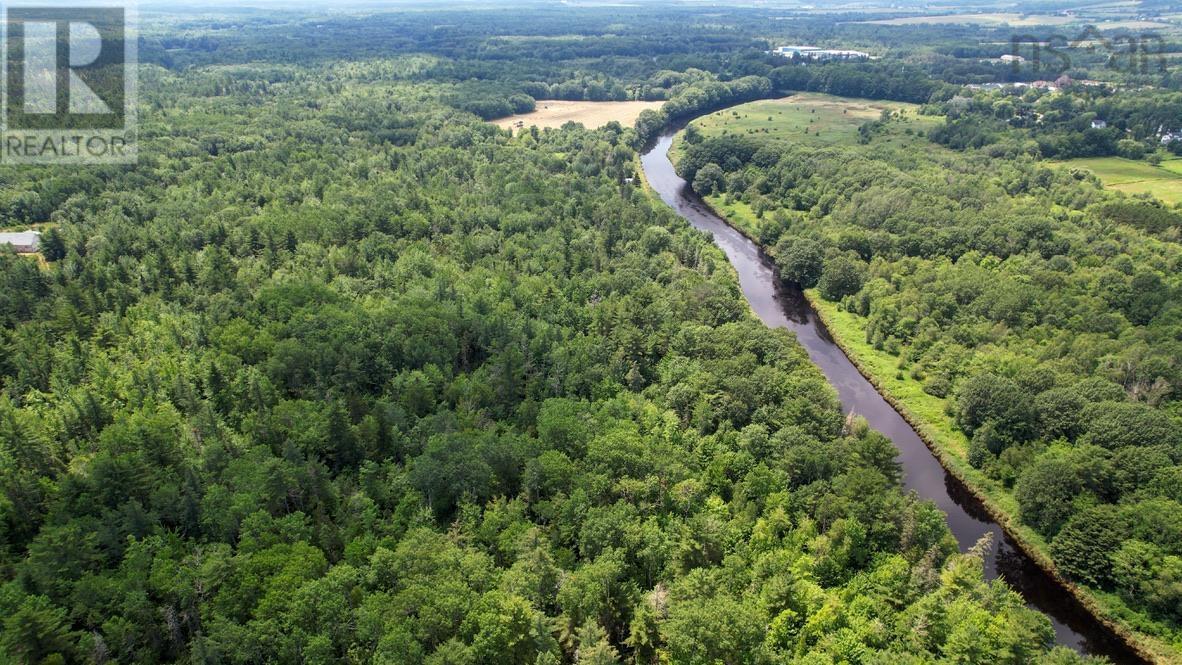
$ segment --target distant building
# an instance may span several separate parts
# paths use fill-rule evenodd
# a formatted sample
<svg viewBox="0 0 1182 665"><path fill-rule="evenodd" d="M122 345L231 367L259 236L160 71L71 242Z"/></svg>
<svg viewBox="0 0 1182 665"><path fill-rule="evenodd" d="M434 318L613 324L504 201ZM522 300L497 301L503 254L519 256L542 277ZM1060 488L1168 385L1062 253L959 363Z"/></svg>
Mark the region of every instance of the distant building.
<svg viewBox="0 0 1182 665"><path fill-rule="evenodd" d="M1010 54L1006 54L999 57L1000 62L1010 64L1018 63L1019 64L1025 62L1025 58L1023 56Z"/></svg>
<svg viewBox="0 0 1182 665"><path fill-rule="evenodd" d="M1105 120L1099 119L1093 119L1091 122L1091 127L1094 129L1102 129L1107 128L1107 124Z"/></svg>
<svg viewBox="0 0 1182 665"><path fill-rule="evenodd" d="M5 233L0 233L0 245L10 245L19 253L34 253L38 251L41 233L30 230L25 232Z"/></svg>
<svg viewBox="0 0 1182 665"><path fill-rule="evenodd" d="M1168 145L1176 141L1182 141L1182 132L1166 132L1161 137L1161 145Z"/></svg>
<svg viewBox="0 0 1182 665"><path fill-rule="evenodd" d="M797 45L793 46L778 46L773 53L789 58L797 58L816 61L828 61L832 60L845 61L866 60L871 59L870 53L850 50L822 49L814 46L808 46Z"/></svg>

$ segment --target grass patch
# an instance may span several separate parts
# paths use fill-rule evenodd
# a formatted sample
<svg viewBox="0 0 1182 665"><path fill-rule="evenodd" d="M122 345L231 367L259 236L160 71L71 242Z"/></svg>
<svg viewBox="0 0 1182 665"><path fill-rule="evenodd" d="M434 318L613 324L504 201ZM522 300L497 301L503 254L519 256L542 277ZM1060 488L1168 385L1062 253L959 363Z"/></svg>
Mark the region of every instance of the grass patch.
<svg viewBox="0 0 1182 665"><path fill-rule="evenodd" d="M1182 203L1182 160L1170 160L1159 166L1154 166L1148 163L1115 157L1073 159L1054 163L1074 168L1084 168L1094 173L1107 188L1130 194L1150 194L1169 204Z"/></svg>
<svg viewBox="0 0 1182 665"><path fill-rule="evenodd" d="M1182 176L1182 158L1177 159L1173 159L1165 161L1159 166L1164 169Z"/></svg>
<svg viewBox="0 0 1182 665"><path fill-rule="evenodd" d="M936 147L924 138L926 132L941 123L941 117L919 115L919 105L905 103L841 97L817 93L802 93L775 100L762 100L740 105L700 117L690 123L705 137L741 136L774 143L790 143L818 146L859 146L859 128L865 123L881 119L884 109L894 113L894 119L876 133L870 145L877 146L888 144L903 146L923 145L926 151ZM670 157L676 165L684 153L685 146L682 134L677 134L670 149Z"/></svg>
<svg viewBox="0 0 1182 665"><path fill-rule="evenodd" d="M705 197L706 202L721 216L725 218L729 224L737 228L749 237L758 239L761 227L761 222L750 205L742 201L734 200L728 203L725 194Z"/></svg>
<svg viewBox="0 0 1182 665"><path fill-rule="evenodd" d="M821 314L835 337L839 339L849 355L853 355L861 368L873 375L878 383L897 400L904 402L911 413L928 425L929 433L949 451L960 457L967 457L968 441L964 434L955 428L951 417L944 412L945 400L924 392L920 381L912 378L904 371L898 379L899 360L897 356L876 348L865 341L866 335L865 319L852 312L841 311L837 303L826 301L814 292L810 292L810 299Z"/></svg>
<svg viewBox="0 0 1182 665"><path fill-rule="evenodd" d="M705 136L745 135L773 141L787 141L817 145L854 145L858 143L858 128L865 123L880 119L884 110L892 111L902 118L900 125L921 131L937 124L938 118L918 115L918 105L907 103L846 98L814 93L803 93L776 100L763 100L745 104L701 117L691 123Z"/></svg>

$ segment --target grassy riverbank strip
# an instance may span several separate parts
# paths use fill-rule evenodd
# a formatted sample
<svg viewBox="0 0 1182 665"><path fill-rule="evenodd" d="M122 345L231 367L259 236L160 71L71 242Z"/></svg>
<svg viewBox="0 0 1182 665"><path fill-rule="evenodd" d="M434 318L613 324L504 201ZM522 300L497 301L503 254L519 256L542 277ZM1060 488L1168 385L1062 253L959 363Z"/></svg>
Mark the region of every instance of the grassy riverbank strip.
<svg viewBox="0 0 1182 665"><path fill-rule="evenodd" d="M899 358L866 342L865 320L854 313L841 310L838 303L823 300L815 289L805 290L805 296L836 343L859 371L913 428L945 469L959 479L982 504L990 515L1031 559L1066 589L1093 615L1149 662L1182 664L1177 647L1129 624L1144 619L1131 612L1118 597L1079 586L1066 579L1053 563L1046 539L1018 519L1019 507L1012 493L967 463L968 440L945 411L945 401L923 391L921 383L898 369ZM757 220L747 204L714 196L703 201L714 213L754 242L760 244L755 232Z"/></svg>
<svg viewBox="0 0 1182 665"><path fill-rule="evenodd" d="M945 411L945 401L923 391L920 383L899 370L897 357L866 342L865 320L854 313L841 310L838 303L823 300L815 289L805 290L805 296L836 343L859 371L913 428L945 469L959 479L982 504L988 513L1032 560L1066 589L1094 616L1148 661L1182 665L1178 647L1151 634L1152 626L1137 627L1146 619L1132 611L1117 597L1074 584L1061 574L1053 562L1046 539L1018 519L1019 507L1012 493L967 463L968 440ZM757 244L761 244L756 234L758 219L745 203L727 200L722 195L703 198L703 203L723 220Z"/></svg>
<svg viewBox="0 0 1182 665"><path fill-rule="evenodd" d="M991 516L1035 562L1067 589L1097 618L1149 660L1164 663L1182 663L1176 649L1164 641L1128 626L1129 611L1118 598L1074 584L1063 577L1051 559L1048 542L1032 529L1018 521L1018 504L1011 493L970 465L967 460L968 441L964 434L955 428L951 416L944 411L945 401L923 392L921 384L898 370L898 358L865 342L865 324L857 314L840 310L839 304L822 299L814 288L804 294L834 340L859 371L917 432L945 469L958 478L982 503Z"/></svg>
<svg viewBox="0 0 1182 665"><path fill-rule="evenodd" d="M958 478L1021 549L1085 607L1092 615L1133 648L1141 657L1153 662L1182 664L1182 647L1156 636L1165 634L1161 625L1130 609L1118 596L1075 585L1060 574L1051 558L1047 540L1018 519L1019 507L1014 495L998 482L986 476L968 463L968 441L945 410L947 401L925 393L920 383L900 370L898 357L866 343L866 321L854 313L842 311L837 303L825 301L814 291L805 294L839 346L859 371L916 431L944 468ZM759 245L760 219L748 204L724 195L708 196L702 201L718 216ZM671 155L676 155L682 137L675 138Z"/></svg>

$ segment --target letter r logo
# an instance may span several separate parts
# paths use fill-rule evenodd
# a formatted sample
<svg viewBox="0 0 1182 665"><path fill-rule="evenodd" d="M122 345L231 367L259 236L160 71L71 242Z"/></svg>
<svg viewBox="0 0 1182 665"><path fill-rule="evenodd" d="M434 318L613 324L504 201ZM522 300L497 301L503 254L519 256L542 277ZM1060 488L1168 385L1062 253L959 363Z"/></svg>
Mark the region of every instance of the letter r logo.
<svg viewBox="0 0 1182 665"><path fill-rule="evenodd" d="M90 88L74 69L95 64L101 54L103 46L100 34L92 24L74 21L67 23L31 22L24 23L24 112L30 114L56 114L63 101L69 114L110 114L111 109L94 90ZM58 31L63 25L68 28L67 48L68 52L68 87L64 101L58 90Z"/></svg>
<svg viewBox="0 0 1182 665"><path fill-rule="evenodd" d="M123 129L129 99L127 82L129 61L127 57L126 10L122 7L47 7L9 6L6 11L5 82L6 86L5 117L7 129Z"/></svg>

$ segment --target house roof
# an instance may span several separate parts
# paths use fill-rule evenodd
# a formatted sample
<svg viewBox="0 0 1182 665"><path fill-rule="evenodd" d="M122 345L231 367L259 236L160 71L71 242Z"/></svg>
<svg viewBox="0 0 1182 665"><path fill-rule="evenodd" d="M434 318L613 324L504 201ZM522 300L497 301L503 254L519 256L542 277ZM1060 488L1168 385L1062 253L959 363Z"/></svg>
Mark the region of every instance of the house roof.
<svg viewBox="0 0 1182 665"><path fill-rule="evenodd" d="M35 246L39 243L40 233L35 231L26 231L24 232L0 232L0 244L8 244L18 246Z"/></svg>

